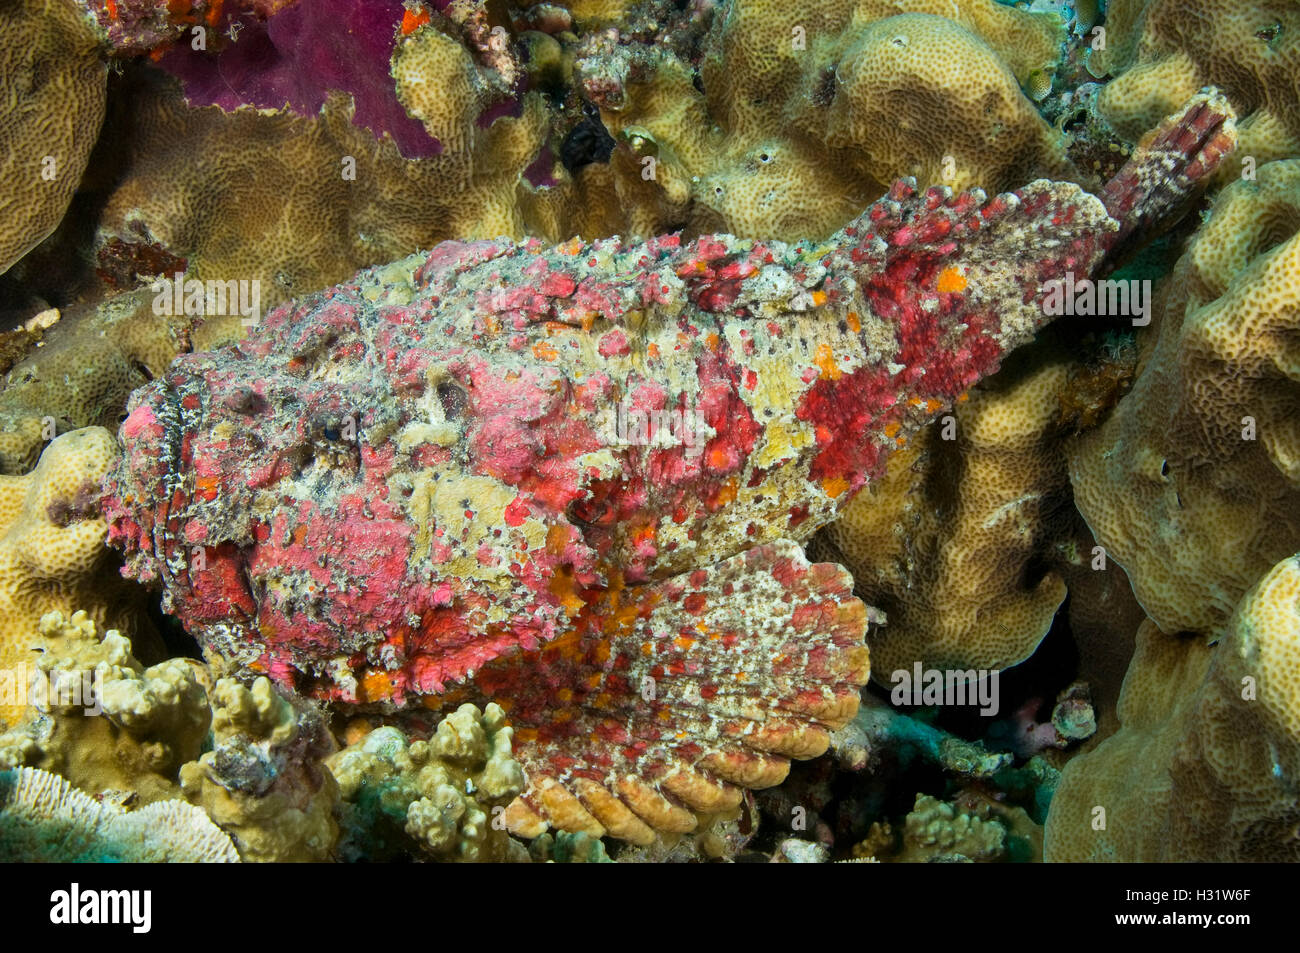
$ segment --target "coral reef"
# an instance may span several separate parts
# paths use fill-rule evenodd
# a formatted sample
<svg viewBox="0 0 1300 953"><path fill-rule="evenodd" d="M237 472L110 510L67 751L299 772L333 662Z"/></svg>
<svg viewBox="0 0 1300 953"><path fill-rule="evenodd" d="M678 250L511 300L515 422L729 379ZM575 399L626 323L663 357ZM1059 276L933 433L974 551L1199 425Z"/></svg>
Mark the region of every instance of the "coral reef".
<svg viewBox="0 0 1300 953"><path fill-rule="evenodd" d="M109 531L98 510L99 483L116 461L118 450L111 433L101 428L87 428L59 436L48 444L35 470L25 476L0 476L0 668L10 671L34 664L35 652L41 650L40 622L49 611L69 616L83 609L97 627L118 629L136 641L142 657L157 657L157 640L143 615L143 592L117 578L114 559L104 545ZM26 706L0 703L0 724L17 721Z"/></svg>
<svg viewBox="0 0 1300 953"><path fill-rule="evenodd" d="M330 860L340 831L334 815L339 803L339 786L321 761L334 751L334 742L319 711L306 702L277 693L267 678L257 678L249 688L230 677L218 680L211 694L213 747L199 758L180 767L180 785L185 798L202 809L233 839L242 860L253 862Z"/></svg>
<svg viewBox="0 0 1300 953"><path fill-rule="evenodd" d="M411 842L435 859L465 862L510 860L523 848L506 834L502 811L523 790L523 772L511 755L512 729L506 726L504 711L493 703L483 711L467 703L440 721L429 740L409 741L396 726L376 728L358 742L329 757L326 763L338 782L342 800L348 806L340 850L344 857L377 859L407 847ZM565 840L555 844L555 852L562 855L585 853Z"/></svg>
<svg viewBox="0 0 1300 953"><path fill-rule="evenodd" d="M1119 711L1122 728L1090 752L1078 756L1065 767L1046 825L1046 858L1050 861L1294 861L1300 857L1294 779L1300 769L1300 703L1297 699L1297 633L1300 629L1300 559L1291 556L1278 564L1242 599L1223 639L1212 647L1194 635L1170 636L1148 621L1139 629L1136 654L1125 681Z"/></svg>
<svg viewBox="0 0 1300 953"><path fill-rule="evenodd" d="M1176 268L1156 312L1155 336L1135 385L1104 425L1078 438L1070 451L1070 473L1077 504L1108 556L1122 565L1146 614L1166 632L1190 631L1219 636L1239 599L1280 559L1296 551L1300 535L1300 398L1294 338L1300 318L1300 159L1261 166L1257 182L1240 181L1224 189Z"/></svg>
<svg viewBox="0 0 1300 953"><path fill-rule="evenodd" d="M475 149L452 150L424 159L403 159L392 141L375 142L368 131L352 124L352 102L341 92L330 95L318 116L264 115L248 107L228 114L217 107L188 108L177 92L155 78L141 78L133 95L133 128L126 148L131 171L107 200L99 221L99 243L153 244L188 263L187 278L209 281L258 281L263 311L287 299L340 281L362 266L388 261L447 238L485 238L524 234L524 206L519 196L531 188L520 176L542 149L544 134L539 102L532 98L520 117L503 116L486 129L475 129ZM208 348L243 335L240 322L218 314L194 344ZM431 75L424 81L438 89L451 83L449 76Z"/></svg>
<svg viewBox="0 0 1300 953"><path fill-rule="evenodd" d="M181 764L199 757L211 720L203 672L196 662L174 658L145 669L132 655L130 642L113 629L100 636L93 621L80 610L68 618L55 611L43 617L35 634L41 651L27 667L7 674L26 689L35 676L44 687L20 724L0 737L0 767L33 766L59 774L77 787L95 794L145 804L179 796L178 773Z"/></svg>
<svg viewBox="0 0 1300 953"><path fill-rule="evenodd" d="M0 854L9 862L177 862L236 862L240 859L229 837L213 824L202 811L180 801L159 801L137 811L126 812L112 803L92 799L58 775L28 767L0 772Z"/></svg>
<svg viewBox="0 0 1300 953"><path fill-rule="evenodd" d="M1249 0L1228 4L1207 0L1116 0L1108 14L1108 48L1094 56L1091 68L1099 75L1109 72L1117 75L1100 91L1098 113L1131 141L1136 141L1157 121L1202 86L1214 85L1223 90L1242 117L1239 160L1224 167L1219 177L1226 182L1238 177L1247 158L1254 165L1300 155L1300 23L1300 11L1284 0Z"/></svg>
<svg viewBox="0 0 1300 953"><path fill-rule="evenodd" d="M1074 524L1064 457L1054 440L1055 396L1065 383L1068 363L1061 350L1036 347L1017 354L1015 360L953 409L950 426L927 429L892 459L884 478L857 496L823 535L832 548L811 550L819 557L838 559L853 573L857 595L885 612L888 621L871 638L875 679L887 685L894 670L910 671L917 660L927 669L1002 669L1027 659L1047 632L1067 591L1060 572L1037 570L1055 559L1054 547L1069 537Z"/></svg>
<svg viewBox="0 0 1300 953"><path fill-rule="evenodd" d="M580 0L4 0L0 7L0 767L0 855L21 860L667 863L1297 860L1299 556L1300 12L1281 0Z"/></svg>
<svg viewBox="0 0 1300 953"><path fill-rule="evenodd" d="M871 858L898 863L952 863L1042 860L1042 832L1022 808L1006 806L977 794L961 794L950 803L918 793L914 808L906 817L902 831L896 834L889 824L876 824L866 840L854 847L854 857L861 859Z"/></svg>
<svg viewBox="0 0 1300 953"><path fill-rule="evenodd" d="M110 297L94 305L75 306L66 312L47 311L38 335L28 331L19 355L9 369L0 396L0 474L22 474L30 471L47 443L57 434L86 427L116 428L131 391L162 373L178 352L188 347L191 317L158 314L152 306L155 296L148 288Z"/></svg>
<svg viewBox="0 0 1300 953"><path fill-rule="evenodd" d="M808 565L791 541L806 539L874 475L897 441L948 404L1045 321L1044 284L1069 266L1087 272L1141 223L1172 208L1231 144L1230 119L1208 94L1175 119L1105 192L1107 206L1071 185L1039 183L981 205L979 193L917 192L903 182L826 244L791 246L707 236L684 246L673 236L630 247L614 242L445 244L274 312L255 336L215 354L182 356L162 379L136 393L121 434L128 448L104 502L132 576L164 581L164 602L217 657L329 700L397 705L470 679L487 698L509 701L530 788L506 813L513 829L536 834L550 825L646 843L656 830L690 831L697 821L647 780L700 813L735 807L741 786L766 787L783 778L788 758L820 754L832 728L851 719L867 666L859 641L866 614L836 569ZM1051 251L1037 262L1016 260L1029 235ZM1168 160L1191 163L1171 178Z"/></svg>

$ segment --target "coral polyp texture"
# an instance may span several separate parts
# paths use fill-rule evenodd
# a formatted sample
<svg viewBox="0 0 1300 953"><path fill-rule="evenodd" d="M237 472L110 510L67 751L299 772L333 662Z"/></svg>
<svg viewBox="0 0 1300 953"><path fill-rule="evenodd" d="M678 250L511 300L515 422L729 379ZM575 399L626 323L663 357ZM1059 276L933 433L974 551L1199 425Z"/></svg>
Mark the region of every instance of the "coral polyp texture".
<svg viewBox="0 0 1300 953"><path fill-rule="evenodd" d="M1240 602L1225 637L1213 648L1194 636L1169 636L1148 621L1138 633L1138 647L1119 702L1120 730L1092 751L1072 760L1063 773L1046 829L1047 860L1194 861L1295 861L1300 855L1297 808L1292 783L1300 756L1300 722L1297 718L1297 633L1300 629L1300 561L1291 556L1270 570ZM1104 829L1094 823L1098 806L1106 812Z"/></svg>
<svg viewBox="0 0 1300 953"><path fill-rule="evenodd" d="M655 830L690 831L694 817L735 807L740 789L779 783L790 759L817 756L854 713L869 664L861 639L869 616L840 568L807 562L798 548L873 477L903 435L925 424L1046 322L1049 284L1070 268L1088 274L1143 221L1167 213L1232 145L1231 121L1219 96L1203 94L1166 125L1098 199L1070 184L1041 181L996 198L900 183L827 242L775 243L708 235L687 244L671 235L633 246L613 241L447 243L276 310L245 341L211 353L182 355L162 377L135 393L120 433L126 448L102 502L131 577L162 582L165 604L216 658L329 702L390 708L448 702L463 692L500 702L512 719L529 787L507 813L514 829L539 834L547 825L645 842Z"/></svg>
<svg viewBox="0 0 1300 953"><path fill-rule="evenodd" d="M1293 160L1263 165L1256 181L1240 181L1224 189L1179 263L1156 317L1155 337L1138 380L1105 425L1079 438L1070 450L1070 467L1077 505L1103 547L1124 568L1147 615L1167 632L1191 631L1220 636L1239 599L1281 558L1296 551L1300 532L1300 395L1294 337L1300 327L1300 162Z"/></svg>

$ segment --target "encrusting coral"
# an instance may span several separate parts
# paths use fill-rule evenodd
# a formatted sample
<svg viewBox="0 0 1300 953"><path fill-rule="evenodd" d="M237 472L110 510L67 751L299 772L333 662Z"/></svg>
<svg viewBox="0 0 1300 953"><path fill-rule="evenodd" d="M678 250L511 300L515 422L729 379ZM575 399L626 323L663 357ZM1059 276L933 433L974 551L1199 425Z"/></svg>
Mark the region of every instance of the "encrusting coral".
<svg viewBox="0 0 1300 953"><path fill-rule="evenodd" d="M1070 473L1077 505L1109 557L1123 566L1147 615L1166 632L1190 631L1218 636L1241 596L1282 557L1294 552L1300 539L1300 364L1293 341L1300 328L1300 159L1261 166L1257 181L1239 181L1223 190L1173 273L1153 320L1155 336L1135 385L1104 425L1080 437L1070 449Z"/></svg>
<svg viewBox="0 0 1300 953"><path fill-rule="evenodd" d="M232 863L241 860L231 840L200 810L179 800L160 801L136 811L127 812L111 802L96 800L57 775L39 769L26 767L11 771L0 770L0 854L8 862Z"/></svg>
<svg viewBox="0 0 1300 953"><path fill-rule="evenodd" d="M1242 599L1223 639L1211 647L1195 635L1167 636L1149 621L1140 628L1136 655L1125 680L1119 708L1120 730L1089 752L1079 755L1065 767L1045 828L1047 861L1196 862L1251 861L1295 861L1300 858L1300 814L1294 794L1300 759L1300 559L1292 556L1279 563Z"/></svg>
<svg viewBox="0 0 1300 953"><path fill-rule="evenodd" d="M243 860L253 862L330 860L340 832L335 814L339 801L339 786L322 762L335 748L321 713L308 703L276 693L268 679L258 677L249 688L232 678L219 679L211 694L213 748L179 769L183 797L200 807L232 838Z"/></svg>
<svg viewBox="0 0 1300 953"><path fill-rule="evenodd" d="M144 592L118 578L113 556L105 547L108 528L99 514L98 499L101 480L117 460L118 450L112 434L101 428L87 428L59 436L49 443L36 469L25 476L0 476L0 668L11 671L33 665L41 644L39 629L42 617L55 610L69 617L83 609L96 626L116 628L128 634L145 657L157 657L156 637L143 615ZM25 705L0 704L0 723L17 721Z"/></svg>
<svg viewBox="0 0 1300 953"><path fill-rule="evenodd" d="M409 741L399 728L384 725L325 761L337 780L344 805L344 837L339 850L345 857L375 859L409 848L412 840L419 851L436 859L469 862L521 859L522 848L506 834L503 810L523 789L523 772L511 755L511 731L499 706L489 703L483 712L468 703L442 719L428 740Z"/></svg>
<svg viewBox="0 0 1300 953"><path fill-rule="evenodd" d="M41 650L20 671L4 673L27 691L35 678L41 690L29 693L34 703L17 726L0 736L0 767L32 766L58 773L82 790L115 799L126 798L144 804L179 796L178 771L182 763L199 757L211 720L204 683L206 675L195 662L174 658L145 669L131 654L131 644L115 630L100 634L86 613L78 611L69 618L55 611L42 618L34 640Z"/></svg>
<svg viewBox="0 0 1300 953"><path fill-rule="evenodd" d="M97 53L97 37L72 0L12 0L0 8L0 274L54 231L67 209L94 147L105 112L107 68Z"/></svg>

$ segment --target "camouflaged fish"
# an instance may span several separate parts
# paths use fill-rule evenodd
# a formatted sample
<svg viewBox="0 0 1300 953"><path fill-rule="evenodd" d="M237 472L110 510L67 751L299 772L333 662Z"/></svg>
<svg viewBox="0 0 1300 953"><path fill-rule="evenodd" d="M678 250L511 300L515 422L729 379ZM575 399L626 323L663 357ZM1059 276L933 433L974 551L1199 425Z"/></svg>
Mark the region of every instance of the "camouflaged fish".
<svg viewBox="0 0 1300 953"><path fill-rule="evenodd" d="M126 452L106 488L105 511L131 577L162 580L166 609L226 662L325 701L390 708L492 698L508 710L529 788L508 812L515 831L537 834L549 824L642 842L738 804L742 789L778 784L792 759L816 756L856 710L869 665L863 638L869 615L840 566L807 563L800 546L880 471L887 456L1045 324L1043 287L1067 273L1093 274L1119 242L1171 211L1232 147L1232 122L1224 99L1205 92L1154 137L1097 199L1074 185L1042 181L994 198L900 184L828 241L787 244L708 235L686 244L671 235L642 243L449 242L276 310L242 344L184 357L134 396L120 434Z"/></svg>

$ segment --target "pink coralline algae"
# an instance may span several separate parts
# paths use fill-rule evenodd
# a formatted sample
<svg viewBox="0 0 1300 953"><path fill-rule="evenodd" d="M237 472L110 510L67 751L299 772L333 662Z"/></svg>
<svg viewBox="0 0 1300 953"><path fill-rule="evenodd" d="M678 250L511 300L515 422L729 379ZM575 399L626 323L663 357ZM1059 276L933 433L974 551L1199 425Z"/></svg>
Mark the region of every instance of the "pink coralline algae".
<svg viewBox="0 0 1300 953"><path fill-rule="evenodd" d="M718 236L657 238L644 243L449 242L273 311L246 341L213 353L187 355L134 396L120 435L126 451L105 492L111 541L126 552L128 576L162 580L166 605L215 655L332 703L434 707L476 696L497 700L509 711L530 788L510 813L517 830L554 825L644 840L652 829L689 830L694 810L720 810L739 801L739 787L777 784L793 758L824 751L828 730L851 719L869 669L862 638L869 615L840 567L808 564L799 547L877 473L889 452L986 374L1044 323L1044 285L1068 273L1093 274L1135 229L1168 212L1232 145L1232 123L1222 97L1204 93L1137 153L1101 201L1072 185L1040 181L996 198L900 184L826 243L791 245Z"/></svg>

